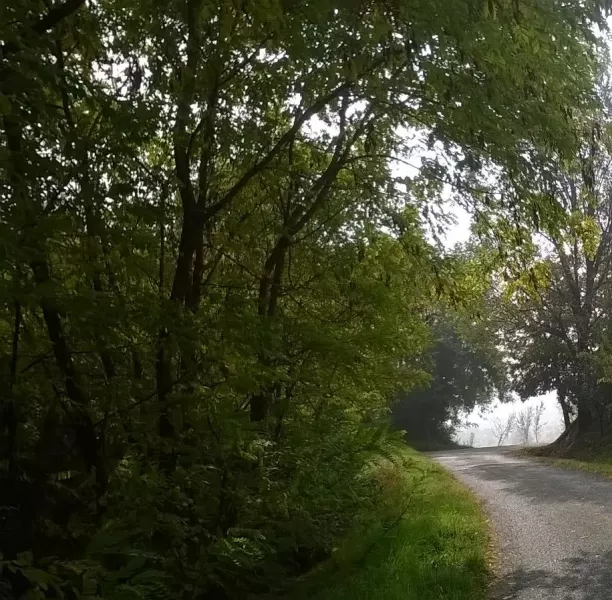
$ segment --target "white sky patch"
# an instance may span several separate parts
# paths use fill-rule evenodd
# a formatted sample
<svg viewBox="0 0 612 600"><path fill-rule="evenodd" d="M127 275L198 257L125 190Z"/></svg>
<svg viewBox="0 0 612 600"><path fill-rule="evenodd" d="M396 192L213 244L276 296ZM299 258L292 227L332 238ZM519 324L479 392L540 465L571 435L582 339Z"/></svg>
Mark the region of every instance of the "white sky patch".
<svg viewBox="0 0 612 600"><path fill-rule="evenodd" d="M493 420L497 418L503 421L507 419L510 414L514 412L518 414L524 409L530 406L535 408L540 402L544 402L543 424L542 433L538 443L549 443L555 440L564 430L563 417L555 393L551 392L544 395L532 398L524 402L517 400L507 403L501 403L497 401L487 408L478 408L468 415L467 420L469 424L458 431L457 439L464 444L469 440L471 433L474 432L474 446L479 447L486 447L498 445L491 428ZM519 441L516 436L511 435L504 445L518 444Z"/></svg>

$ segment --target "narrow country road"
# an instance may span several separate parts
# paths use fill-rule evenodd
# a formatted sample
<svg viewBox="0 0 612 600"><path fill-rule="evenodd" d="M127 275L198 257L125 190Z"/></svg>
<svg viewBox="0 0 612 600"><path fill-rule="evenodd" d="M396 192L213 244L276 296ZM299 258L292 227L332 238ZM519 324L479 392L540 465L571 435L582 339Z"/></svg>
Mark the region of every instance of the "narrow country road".
<svg viewBox="0 0 612 600"><path fill-rule="evenodd" d="M612 480L585 473L565 470L514 457L501 449L489 448L433 453L433 457L450 470L482 499L493 523L498 553L500 580L493 592L493 600L612 600Z"/></svg>

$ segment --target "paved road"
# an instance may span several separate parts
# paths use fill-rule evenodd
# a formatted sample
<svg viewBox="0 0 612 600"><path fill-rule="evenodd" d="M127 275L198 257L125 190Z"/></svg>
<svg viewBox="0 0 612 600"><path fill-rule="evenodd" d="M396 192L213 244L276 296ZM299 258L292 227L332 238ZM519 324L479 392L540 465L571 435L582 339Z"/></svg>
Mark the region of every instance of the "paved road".
<svg viewBox="0 0 612 600"><path fill-rule="evenodd" d="M499 556L500 581L493 593L493 600L612 600L612 480L581 472L568 471L513 457L495 448L452 451L434 454L434 458L451 470L483 499L493 522Z"/></svg>

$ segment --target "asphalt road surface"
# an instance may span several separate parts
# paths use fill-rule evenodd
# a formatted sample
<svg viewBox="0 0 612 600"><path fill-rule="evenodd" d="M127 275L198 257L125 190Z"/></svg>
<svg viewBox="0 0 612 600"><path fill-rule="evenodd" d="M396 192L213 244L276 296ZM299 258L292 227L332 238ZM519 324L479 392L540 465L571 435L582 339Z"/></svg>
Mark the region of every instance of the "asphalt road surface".
<svg viewBox="0 0 612 600"><path fill-rule="evenodd" d="M612 480L582 472L565 470L514 457L497 448L487 448L434 453L434 458L452 471L481 498L493 522L499 565L499 581L493 592L493 600L612 600Z"/></svg>

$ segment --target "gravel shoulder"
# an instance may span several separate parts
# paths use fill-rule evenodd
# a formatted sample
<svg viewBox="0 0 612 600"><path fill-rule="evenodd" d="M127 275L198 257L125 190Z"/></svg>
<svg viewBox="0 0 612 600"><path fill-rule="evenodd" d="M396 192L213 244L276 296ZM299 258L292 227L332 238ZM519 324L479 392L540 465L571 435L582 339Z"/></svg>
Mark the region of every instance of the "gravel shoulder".
<svg viewBox="0 0 612 600"><path fill-rule="evenodd" d="M432 457L450 470L482 499L493 523L499 557L499 580L493 591L493 600L608 600L612 598L612 480L588 473L566 470L516 457L499 448L459 450L431 453Z"/></svg>

